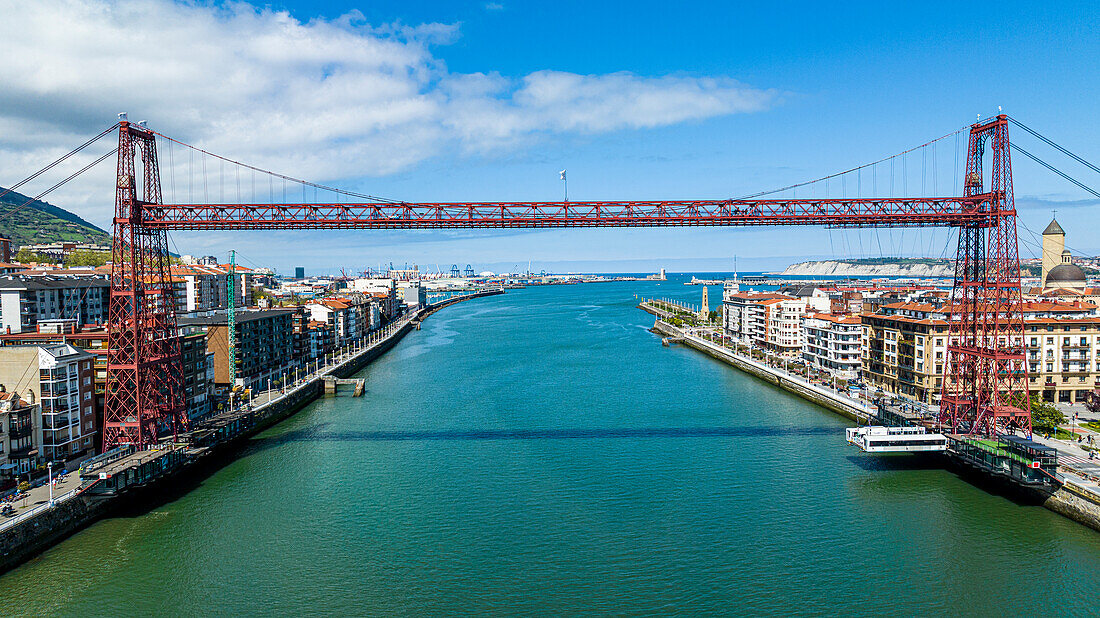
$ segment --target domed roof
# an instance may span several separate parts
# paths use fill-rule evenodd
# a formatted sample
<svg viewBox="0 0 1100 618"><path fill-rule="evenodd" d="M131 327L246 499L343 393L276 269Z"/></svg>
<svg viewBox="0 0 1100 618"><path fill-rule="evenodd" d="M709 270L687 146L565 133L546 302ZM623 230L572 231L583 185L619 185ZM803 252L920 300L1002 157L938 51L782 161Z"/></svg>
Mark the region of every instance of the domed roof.
<svg viewBox="0 0 1100 618"><path fill-rule="evenodd" d="M1046 279L1047 286L1053 283L1074 283L1078 282L1083 285L1086 279L1086 275L1082 269L1076 265L1072 264L1061 264L1051 269L1048 273Z"/></svg>

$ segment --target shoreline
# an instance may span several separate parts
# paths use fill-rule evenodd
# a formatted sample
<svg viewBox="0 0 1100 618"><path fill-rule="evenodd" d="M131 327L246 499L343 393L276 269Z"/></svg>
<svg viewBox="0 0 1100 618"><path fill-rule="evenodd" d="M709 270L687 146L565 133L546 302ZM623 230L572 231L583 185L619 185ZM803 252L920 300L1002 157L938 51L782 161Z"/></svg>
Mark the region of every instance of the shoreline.
<svg viewBox="0 0 1100 618"><path fill-rule="evenodd" d="M202 480L237 459L251 438L291 417L324 395L324 381L326 376L345 378L356 373L391 349L411 331L419 330L422 320L448 306L473 299L503 294L504 290L490 290L452 298L421 309L409 316L390 333L372 346L338 364L320 371L280 396L257 406L248 413L250 423L218 442L202 449L183 449L189 455L183 463L145 482L128 488L120 493L104 496L77 495L0 532L0 575L5 574L100 520L121 512L143 512L158 505L181 497L200 485Z"/></svg>
<svg viewBox="0 0 1100 618"><path fill-rule="evenodd" d="M790 377L762 364L740 357L717 345L689 334L662 320L659 310L642 302L637 307L655 316L655 325L649 330L661 336L673 338L696 351L716 359L756 378L778 387L803 399L851 420L866 422L872 413L869 409L857 410L850 399ZM1029 491L969 469L946 456L944 468L954 470L956 474L976 487L988 491L994 487L1005 493L1021 495L1051 511L1100 533L1100 494L1087 485L1087 480L1063 471L1063 484L1052 492Z"/></svg>

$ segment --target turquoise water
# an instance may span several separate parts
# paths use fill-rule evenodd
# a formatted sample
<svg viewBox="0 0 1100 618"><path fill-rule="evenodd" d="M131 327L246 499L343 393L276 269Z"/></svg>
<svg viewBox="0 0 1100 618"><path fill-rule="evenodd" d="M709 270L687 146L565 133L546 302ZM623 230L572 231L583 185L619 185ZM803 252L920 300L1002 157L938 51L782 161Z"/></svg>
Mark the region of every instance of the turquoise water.
<svg viewBox="0 0 1100 618"><path fill-rule="evenodd" d="M364 614L699 614L879 613L1084 614L1097 611L1100 535L1051 512L985 492L946 471L864 456L843 444L845 420L682 347L665 348L647 329L653 319L635 308L634 293L699 300L700 288L647 282L533 288L457 305L440 312L364 372L366 396L324 399L251 442L241 457L201 481L192 491L148 511L102 521L0 579L0 607L5 614L97 615Z"/></svg>

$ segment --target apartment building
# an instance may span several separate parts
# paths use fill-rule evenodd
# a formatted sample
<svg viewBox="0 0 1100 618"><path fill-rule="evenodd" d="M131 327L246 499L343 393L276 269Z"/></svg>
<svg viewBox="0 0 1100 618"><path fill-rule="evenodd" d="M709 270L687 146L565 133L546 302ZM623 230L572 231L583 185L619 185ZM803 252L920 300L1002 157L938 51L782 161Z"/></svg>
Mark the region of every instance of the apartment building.
<svg viewBox="0 0 1100 618"><path fill-rule="evenodd" d="M749 345L754 341L762 341L766 336L766 314L760 302L776 299L794 299L783 294L733 291L726 287L723 297L722 322L723 328L727 335L744 344Z"/></svg>
<svg viewBox="0 0 1100 618"><path fill-rule="evenodd" d="M1068 302L1043 301L1025 303L1025 341L1029 378L1029 390L1048 402L1083 403L1089 392L1100 387L1100 318L1095 304L1084 301Z"/></svg>
<svg viewBox="0 0 1100 618"><path fill-rule="evenodd" d="M191 420L203 418L213 412L213 389L215 378L215 354L208 350L205 334L198 332L194 332L180 337L182 380L186 413Z"/></svg>
<svg viewBox="0 0 1100 618"><path fill-rule="evenodd" d="M333 329L337 346L365 337L368 333L381 327L380 302L362 293L352 293L345 296L324 299L304 305L312 321L326 323Z"/></svg>
<svg viewBox="0 0 1100 618"><path fill-rule="evenodd" d="M177 307L180 312L196 312L228 308L228 280L229 266L213 264L178 264L171 267L171 276L179 283L176 287ZM253 280L253 270L239 265L234 268L234 277L236 306L240 308L253 306L251 288Z"/></svg>
<svg viewBox="0 0 1100 618"><path fill-rule="evenodd" d="M945 310L940 306L924 303L895 303L882 306L879 313L862 316L864 328L863 359L863 377L871 385L887 392L931 404L939 403L948 336ZM1029 389L1047 401L1069 403L1083 402L1088 392L1100 386L1100 318L1095 304L1083 301L1032 300L1023 303L1024 341L1029 377Z"/></svg>
<svg viewBox="0 0 1100 618"><path fill-rule="evenodd" d="M236 311L236 374L238 383L250 388L266 387L266 380L275 377L294 363L294 334L293 321L294 309L241 309ZM186 335L202 332L206 337L207 350L213 354L214 364L214 382L217 387L226 388L230 386L229 374L228 313L224 310L181 315L177 321L182 333Z"/></svg>
<svg viewBox="0 0 1100 618"><path fill-rule="evenodd" d="M35 332L40 321L48 320L67 319L79 324L99 324L107 321L109 294L109 282L106 276L94 273L69 276L43 273L39 274L14 274L0 277L0 328L5 333Z"/></svg>
<svg viewBox="0 0 1100 618"><path fill-rule="evenodd" d="M0 384L5 392L18 392L24 401L37 405L32 419L34 444L42 461L67 460L95 451L99 426L94 409L93 358L91 354L67 343L50 344L44 343L39 345L7 346L0 348Z"/></svg>
<svg viewBox="0 0 1100 618"><path fill-rule="evenodd" d="M803 324L804 329L802 355L808 366L824 371L839 379L850 380L858 377L862 366L862 322L859 316L814 313L806 315Z"/></svg>
<svg viewBox="0 0 1100 618"><path fill-rule="evenodd" d="M34 429L33 420L37 406L23 400L17 392L0 392L0 488L6 489L16 483L19 476L30 472L36 463L37 456L31 454L36 452L34 440Z"/></svg>
<svg viewBox="0 0 1100 618"><path fill-rule="evenodd" d="M380 278L361 278L350 281L349 290L363 293L373 299L380 304L380 310L386 320L396 317L399 310L400 299L397 290L397 284L394 279Z"/></svg>
<svg viewBox="0 0 1100 618"><path fill-rule="evenodd" d="M766 350L772 353L793 358L801 355L803 334L802 321L806 311L806 304L804 300L780 294L747 292L724 293L723 304L723 327L727 335L744 344Z"/></svg>
<svg viewBox="0 0 1100 618"><path fill-rule="evenodd" d="M862 378L871 386L889 393L930 404L939 404L944 364L946 355L947 323L942 307L930 303L896 302L881 305L878 313L861 315L863 331L862 351Z"/></svg>
<svg viewBox="0 0 1100 618"><path fill-rule="evenodd" d="M414 281L402 281L397 284L397 293L399 298L409 309L414 310L423 307L427 304L427 290L418 279Z"/></svg>

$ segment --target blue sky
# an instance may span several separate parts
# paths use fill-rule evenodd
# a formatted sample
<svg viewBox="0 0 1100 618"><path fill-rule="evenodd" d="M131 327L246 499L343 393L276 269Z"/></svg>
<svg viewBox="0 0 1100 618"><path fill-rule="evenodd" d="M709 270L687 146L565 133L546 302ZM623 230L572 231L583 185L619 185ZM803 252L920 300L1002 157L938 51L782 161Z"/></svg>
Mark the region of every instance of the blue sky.
<svg viewBox="0 0 1100 618"><path fill-rule="evenodd" d="M1091 161L1100 160L1100 132L1092 110L1099 99L1100 9L1095 3L996 4L795 3L779 6L697 2L685 7L666 2L595 3L435 2L283 2L246 18L220 5L171 5L159 0L83 4L82 24L93 23L106 9L164 19L162 46L197 44L172 58L164 72L187 86L180 95L166 78L163 93L138 96L125 80L106 84L111 97L78 96L98 87L79 78L0 97L0 120L31 118L59 143L92 133L121 108L186 141L287 173L406 201L560 199L558 169L568 168L570 199L646 199L738 196L819 176L893 154L994 113L998 106ZM625 266L729 269L736 254L743 269L776 268L800 259L946 253L947 231L835 231L771 228L696 230L571 230L482 233L385 232L172 234L179 251L222 254L235 247L251 260L286 270L299 263L314 269L357 268L382 262L503 269L532 260L536 270L617 270ZM313 109L305 94L271 94L279 85L242 63L236 71L221 71L242 56L262 57L266 73L294 75L309 61L232 47L231 32L256 41L287 20L326 43L342 28L354 34L307 70L363 74L332 92L346 93L353 104ZM1100 244L1086 230L1100 223L1094 199L1018 155L1013 164L1022 224L1039 232L1057 207L1071 247L1086 254L1100 253ZM592 100L565 102L563 111L529 106L534 86L551 90L561 76L581 76ZM104 226L111 214L96 184L54 201ZM626 109L615 119L615 89L670 100L684 96L686 111ZM73 98L56 113L71 120L47 122L33 117L35 102L60 91ZM415 74L412 95L356 100L364 91L408 88L377 75ZM106 42L96 52L116 63L132 63L147 52ZM346 137L320 141L309 117L355 128ZM0 137L0 151L9 162L31 162L31 146ZM954 143L939 151L941 193L948 192ZM371 57L389 54L379 69L355 48L379 42L398 42ZM1012 138L1052 162L1066 162L1017 129ZM19 3L6 13L27 18L11 36L25 36L39 20ZM63 63L88 49L61 50L42 64ZM439 108L420 115L414 95L429 95ZM1066 163L1063 167L1095 188L1100 179ZM14 73L4 83L34 81ZM50 40L30 38L30 48ZM357 138L362 149L346 149Z"/></svg>

